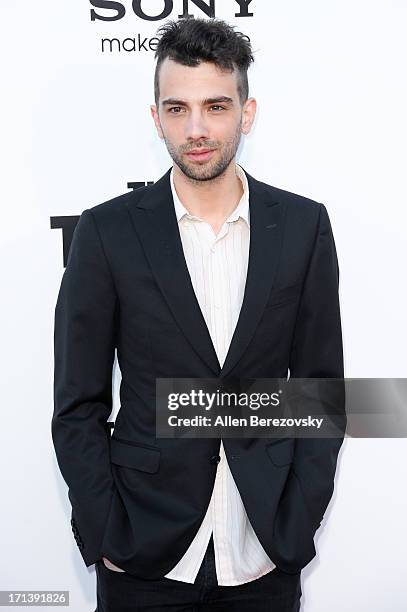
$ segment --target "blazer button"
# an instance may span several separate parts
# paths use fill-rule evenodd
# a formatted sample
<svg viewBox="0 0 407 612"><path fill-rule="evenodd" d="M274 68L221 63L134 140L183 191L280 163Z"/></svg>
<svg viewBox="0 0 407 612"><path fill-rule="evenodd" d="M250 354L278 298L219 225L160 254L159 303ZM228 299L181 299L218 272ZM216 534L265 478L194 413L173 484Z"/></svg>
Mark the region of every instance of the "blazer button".
<svg viewBox="0 0 407 612"><path fill-rule="evenodd" d="M213 455L210 459L210 463L212 464L216 464L220 462L221 458L219 455Z"/></svg>

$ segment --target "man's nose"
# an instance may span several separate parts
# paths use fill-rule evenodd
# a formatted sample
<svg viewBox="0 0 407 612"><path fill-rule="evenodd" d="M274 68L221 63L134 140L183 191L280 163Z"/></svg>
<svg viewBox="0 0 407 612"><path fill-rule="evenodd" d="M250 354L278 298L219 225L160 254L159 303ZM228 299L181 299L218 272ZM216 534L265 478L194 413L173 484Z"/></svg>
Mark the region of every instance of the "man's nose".
<svg viewBox="0 0 407 612"><path fill-rule="evenodd" d="M205 119L201 111L194 112L190 112L187 121L185 125L185 135L186 139L196 140L200 138L206 138L209 136L209 132L207 124Z"/></svg>

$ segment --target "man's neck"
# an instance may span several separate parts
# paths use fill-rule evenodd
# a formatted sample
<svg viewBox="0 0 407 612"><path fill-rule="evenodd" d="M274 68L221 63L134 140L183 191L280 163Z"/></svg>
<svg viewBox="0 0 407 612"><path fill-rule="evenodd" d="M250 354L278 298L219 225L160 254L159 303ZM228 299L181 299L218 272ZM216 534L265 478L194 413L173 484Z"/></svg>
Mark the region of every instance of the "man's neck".
<svg viewBox="0 0 407 612"><path fill-rule="evenodd" d="M175 189L180 200L190 214L197 216L211 224L216 233L237 206L243 194L243 188L242 183L236 172L236 164L233 159L223 174L209 181L197 181L189 178L184 175L176 164L173 165L173 177Z"/></svg>

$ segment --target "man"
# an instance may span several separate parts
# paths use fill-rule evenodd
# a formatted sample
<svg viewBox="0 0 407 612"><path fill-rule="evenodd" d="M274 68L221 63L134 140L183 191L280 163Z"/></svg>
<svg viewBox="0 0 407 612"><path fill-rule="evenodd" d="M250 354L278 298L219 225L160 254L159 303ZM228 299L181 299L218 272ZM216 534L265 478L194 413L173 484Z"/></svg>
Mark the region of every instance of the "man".
<svg viewBox="0 0 407 612"><path fill-rule="evenodd" d="M96 562L98 612L121 612L125 610L213 610L293 612L300 609L300 570L316 555L313 540L332 494L337 457L343 439L245 438L157 438L155 427L155 378L254 378L311 377L343 377L343 364L336 249L325 205L259 182L235 162L241 135L249 133L255 117L256 100L248 97L247 70L253 58L248 40L222 20L185 19L164 24L156 54L155 103L150 109L159 137L163 139L174 164L154 185L141 188L84 211L76 227L55 310L55 404L52 433L60 469L68 485L74 535L87 567ZM112 410L112 368L116 348L121 371L120 406L112 438L105 427Z"/></svg>

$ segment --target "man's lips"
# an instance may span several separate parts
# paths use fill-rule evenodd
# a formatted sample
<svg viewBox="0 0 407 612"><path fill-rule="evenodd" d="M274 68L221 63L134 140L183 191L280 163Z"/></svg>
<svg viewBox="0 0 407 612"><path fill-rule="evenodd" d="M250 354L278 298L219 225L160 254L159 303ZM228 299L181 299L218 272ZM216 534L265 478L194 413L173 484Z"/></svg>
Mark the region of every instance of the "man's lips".
<svg viewBox="0 0 407 612"><path fill-rule="evenodd" d="M215 150L216 149L196 149L186 153L191 159L198 160L205 160L210 158Z"/></svg>

